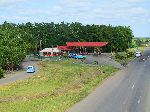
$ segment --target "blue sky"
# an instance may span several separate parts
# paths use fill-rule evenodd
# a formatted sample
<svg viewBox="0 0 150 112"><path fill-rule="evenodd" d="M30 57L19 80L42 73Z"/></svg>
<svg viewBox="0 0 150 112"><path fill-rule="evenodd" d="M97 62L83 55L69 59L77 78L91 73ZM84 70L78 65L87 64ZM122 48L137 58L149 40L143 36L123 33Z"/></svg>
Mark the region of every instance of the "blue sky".
<svg viewBox="0 0 150 112"><path fill-rule="evenodd" d="M110 24L115 26L117 25L121 25L130 26L133 31L134 35L137 37L150 37L150 8L148 5L150 4L150 0L0 0L0 23L2 23L5 21L16 23L37 22L63 22L61 21L70 22L80 22L84 24L103 24L107 25Z"/></svg>

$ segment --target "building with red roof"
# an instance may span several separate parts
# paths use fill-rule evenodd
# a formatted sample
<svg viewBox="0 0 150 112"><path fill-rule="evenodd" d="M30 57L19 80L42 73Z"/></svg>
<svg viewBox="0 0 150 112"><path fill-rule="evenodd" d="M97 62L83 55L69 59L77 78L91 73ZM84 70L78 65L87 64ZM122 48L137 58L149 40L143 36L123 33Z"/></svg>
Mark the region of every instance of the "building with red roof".
<svg viewBox="0 0 150 112"><path fill-rule="evenodd" d="M103 47L107 45L109 43L107 42L67 42L67 46L74 47Z"/></svg>

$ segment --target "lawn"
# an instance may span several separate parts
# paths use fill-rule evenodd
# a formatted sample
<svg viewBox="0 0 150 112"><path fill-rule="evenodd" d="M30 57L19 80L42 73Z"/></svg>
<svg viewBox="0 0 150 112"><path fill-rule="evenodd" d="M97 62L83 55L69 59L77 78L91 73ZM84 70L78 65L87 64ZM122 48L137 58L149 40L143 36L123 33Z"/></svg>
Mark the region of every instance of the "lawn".
<svg viewBox="0 0 150 112"><path fill-rule="evenodd" d="M49 62L40 62L39 65L39 72L35 75L27 79L8 85L4 86L0 86L0 108L1 112L64 112L70 107L77 102L81 100L94 90L96 86L97 86L102 83L105 79L114 74L118 69L115 68L111 66L91 66L79 63L74 64L73 61L75 60L63 60L65 61Z"/></svg>

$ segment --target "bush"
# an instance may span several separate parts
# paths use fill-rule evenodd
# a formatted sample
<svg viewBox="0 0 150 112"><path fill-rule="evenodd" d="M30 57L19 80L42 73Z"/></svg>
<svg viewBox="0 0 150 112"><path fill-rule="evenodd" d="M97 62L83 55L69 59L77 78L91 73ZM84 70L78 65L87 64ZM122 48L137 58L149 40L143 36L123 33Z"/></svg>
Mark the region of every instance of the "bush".
<svg viewBox="0 0 150 112"><path fill-rule="evenodd" d="M116 59L118 59L122 60L126 58L126 57L127 56L123 55L116 53L115 56Z"/></svg>
<svg viewBox="0 0 150 112"><path fill-rule="evenodd" d="M134 56L134 52L127 52L127 57L129 58Z"/></svg>
<svg viewBox="0 0 150 112"><path fill-rule="evenodd" d="M2 68L0 66L0 78L4 77L4 72Z"/></svg>

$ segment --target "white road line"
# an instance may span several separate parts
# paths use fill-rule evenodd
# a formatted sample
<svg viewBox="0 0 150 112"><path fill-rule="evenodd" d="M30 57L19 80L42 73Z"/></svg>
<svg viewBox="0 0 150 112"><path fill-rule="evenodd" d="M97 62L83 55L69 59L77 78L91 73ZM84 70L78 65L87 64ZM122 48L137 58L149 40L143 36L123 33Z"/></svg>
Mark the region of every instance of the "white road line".
<svg viewBox="0 0 150 112"><path fill-rule="evenodd" d="M141 95L137 103L139 104L141 101Z"/></svg>
<svg viewBox="0 0 150 112"><path fill-rule="evenodd" d="M136 86L133 84L132 87L132 89Z"/></svg>

